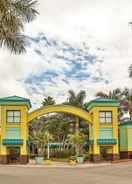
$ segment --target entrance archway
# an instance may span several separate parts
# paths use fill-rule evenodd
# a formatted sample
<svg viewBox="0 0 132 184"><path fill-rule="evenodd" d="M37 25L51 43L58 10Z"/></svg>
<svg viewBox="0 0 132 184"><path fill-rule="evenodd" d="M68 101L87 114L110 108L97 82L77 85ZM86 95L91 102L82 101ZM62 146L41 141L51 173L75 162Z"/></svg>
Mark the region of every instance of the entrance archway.
<svg viewBox="0 0 132 184"><path fill-rule="evenodd" d="M92 124L92 119L89 113L80 108L69 105L49 105L51 106L46 106L38 109L34 111L29 113L28 116L28 121L27 121L28 123L32 121L34 119L43 115L44 115L48 113L60 112L72 114L79 117L83 119L87 122L91 124Z"/></svg>

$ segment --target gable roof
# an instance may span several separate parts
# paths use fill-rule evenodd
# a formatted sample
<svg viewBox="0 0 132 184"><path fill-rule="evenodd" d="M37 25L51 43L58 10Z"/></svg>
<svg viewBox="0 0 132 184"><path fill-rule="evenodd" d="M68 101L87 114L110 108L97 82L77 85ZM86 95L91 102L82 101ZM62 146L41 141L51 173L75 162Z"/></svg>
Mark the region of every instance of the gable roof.
<svg viewBox="0 0 132 184"><path fill-rule="evenodd" d="M0 98L0 105L27 105L30 110L31 107L31 103L29 99L17 96L10 96L8 97Z"/></svg>
<svg viewBox="0 0 132 184"><path fill-rule="evenodd" d="M98 98L91 100L91 101L87 103L86 102L84 106L85 110L90 110L92 107L97 106L95 107L103 106L107 106L105 107L109 106L113 106L118 107L119 105L119 104L118 100L114 99L106 98Z"/></svg>

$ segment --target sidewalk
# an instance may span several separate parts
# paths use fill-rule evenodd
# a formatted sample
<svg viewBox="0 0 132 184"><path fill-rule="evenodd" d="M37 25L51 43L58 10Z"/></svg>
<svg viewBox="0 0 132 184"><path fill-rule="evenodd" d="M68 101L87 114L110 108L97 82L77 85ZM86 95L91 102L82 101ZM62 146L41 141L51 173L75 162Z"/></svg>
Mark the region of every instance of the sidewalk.
<svg viewBox="0 0 132 184"><path fill-rule="evenodd" d="M17 164L15 165L5 165L3 166L16 167L35 168L87 168L94 167L109 166L113 164L111 163L86 163L82 164L70 165L67 163L57 162L53 162L49 165L46 165L42 164L44 165L31 164L31 163L24 165Z"/></svg>
<svg viewBox="0 0 132 184"><path fill-rule="evenodd" d="M82 164L70 165L69 163L65 162L60 162L52 161L51 164L42 164L44 165L35 164L35 162L32 162L24 165L20 164L16 164L12 165L14 164L0 165L1 166L7 167L6 166L10 167L14 167L29 168L88 168L97 167L110 166L115 165L119 164L117 165L122 165L128 163L132 163L132 160L126 159L125 160L121 160L112 162L107 162L97 163L87 162Z"/></svg>

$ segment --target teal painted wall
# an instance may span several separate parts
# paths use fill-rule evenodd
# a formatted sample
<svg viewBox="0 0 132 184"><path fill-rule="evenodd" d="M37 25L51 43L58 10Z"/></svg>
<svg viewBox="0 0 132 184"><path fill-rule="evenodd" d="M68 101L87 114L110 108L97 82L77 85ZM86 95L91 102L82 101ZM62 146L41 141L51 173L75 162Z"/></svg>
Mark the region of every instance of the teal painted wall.
<svg viewBox="0 0 132 184"><path fill-rule="evenodd" d="M132 127L130 128L129 129L129 134L128 143L128 147L129 151L132 150Z"/></svg>
<svg viewBox="0 0 132 184"><path fill-rule="evenodd" d="M112 128L100 128L99 140L100 139L112 139L113 138L112 133Z"/></svg>
<svg viewBox="0 0 132 184"><path fill-rule="evenodd" d="M20 128L7 128L6 133L6 139L20 139L21 137L21 135Z"/></svg>
<svg viewBox="0 0 132 184"><path fill-rule="evenodd" d="M127 151L128 147L127 142L126 127L120 127L119 131L120 129L119 133L120 131L120 140L119 138L120 142L120 150L123 151Z"/></svg>

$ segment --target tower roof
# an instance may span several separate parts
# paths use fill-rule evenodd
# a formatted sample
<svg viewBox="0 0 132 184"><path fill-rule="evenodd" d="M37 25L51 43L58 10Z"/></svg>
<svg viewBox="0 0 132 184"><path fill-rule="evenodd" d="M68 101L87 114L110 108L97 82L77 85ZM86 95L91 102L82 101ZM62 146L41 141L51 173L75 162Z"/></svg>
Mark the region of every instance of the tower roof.
<svg viewBox="0 0 132 184"><path fill-rule="evenodd" d="M17 96L10 96L8 97L0 98L0 105L27 105L30 110L31 107L31 103L29 99Z"/></svg>
<svg viewBox="0 0 132 184"><path fill-rule="evenodd" d="M105 107L109 106L113 106L118 107L119 105L119 104L118 100L114 99L104 98L98 98L91 100L91 101L87 103L86 102L84 106L85 110L90 110L91 108L97 106L95 107L107 106Z"/></svg>

